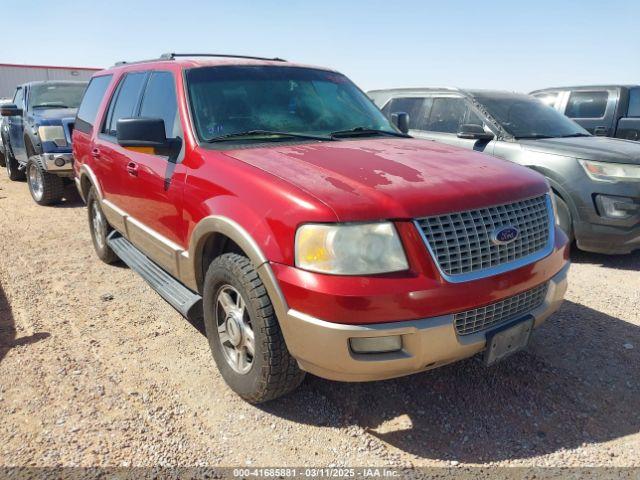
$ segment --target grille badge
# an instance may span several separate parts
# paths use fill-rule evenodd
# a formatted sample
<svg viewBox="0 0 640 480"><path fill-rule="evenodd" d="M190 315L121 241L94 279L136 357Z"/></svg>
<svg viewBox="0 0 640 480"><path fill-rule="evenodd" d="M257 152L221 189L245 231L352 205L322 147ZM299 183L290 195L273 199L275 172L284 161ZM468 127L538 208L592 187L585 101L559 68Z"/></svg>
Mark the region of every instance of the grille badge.
<svg viewBox="0 0 640 480"><path fill-rule="evenodd" d="M492 232L491 236L491 240L494 245L505 245L510 243L514 241L518 238L520 232L516 227L510 226L505 226L497 229Z"/></svg>

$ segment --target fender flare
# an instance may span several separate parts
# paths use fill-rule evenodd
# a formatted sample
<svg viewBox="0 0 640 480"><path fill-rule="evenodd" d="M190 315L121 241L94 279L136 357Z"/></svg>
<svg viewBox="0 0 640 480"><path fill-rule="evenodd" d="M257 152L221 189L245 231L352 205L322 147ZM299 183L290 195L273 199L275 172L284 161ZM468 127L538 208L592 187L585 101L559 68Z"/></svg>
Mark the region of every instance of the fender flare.
<svg viewBox="0 0 640 480"><path fill-rule="evenodd" d="M80 195L86 204L86 195L88 192L88 188L86 194L84 190L83 182L87 181L95 188L101 203L103 199L103 194L99 183L95 174L91 168L87 164L81 165L79 170L78 177L79 182L78 189Z"/></svg>

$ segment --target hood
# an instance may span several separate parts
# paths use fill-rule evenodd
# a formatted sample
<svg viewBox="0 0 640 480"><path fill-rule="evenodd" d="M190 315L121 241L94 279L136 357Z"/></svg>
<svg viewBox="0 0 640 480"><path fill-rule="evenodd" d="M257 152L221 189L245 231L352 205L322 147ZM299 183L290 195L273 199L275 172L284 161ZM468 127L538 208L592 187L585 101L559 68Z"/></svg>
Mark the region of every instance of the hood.
<svg viewBox="0 0 640 480"><path fill-rule="evenodd" d="M286 180L312 195L333 209L340 221L412 218L490 206L536 196L547 191L546 182L542 176L526 168L486 155L425 140L395 138L391 139L363 139L296 145L273 145L224 151L227 155Z"/></svg>
<svg viewBox="0 0 640 480"><path fill-rule="evenodd" d="M48 123L53 124L57 123L56 120L61 120L69 118L75 118L78 109L72 108L52 108L50 109L37 109L33 111L32 116L36 122L43 123Z"/></svg>
<svg viewBox="0 0 640 480"><path fill-rule="evenodd" d="M589 137L558 138L531 140L519 140L518 142L525 150L537 152L567 156L587 160L593 160L597 161L634 164L640 164L640 142L596 136Z"/></svg>

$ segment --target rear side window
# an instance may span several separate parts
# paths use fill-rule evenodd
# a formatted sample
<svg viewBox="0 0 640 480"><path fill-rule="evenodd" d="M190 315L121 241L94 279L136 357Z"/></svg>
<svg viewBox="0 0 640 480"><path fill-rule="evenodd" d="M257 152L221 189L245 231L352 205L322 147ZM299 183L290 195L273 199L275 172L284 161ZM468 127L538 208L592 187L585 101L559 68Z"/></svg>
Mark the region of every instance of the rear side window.
<svg viewBox="0 0 640 480"><path fill-rule="evenodd" d="M94 77L90 82L85 92L78 110L75 127L73 128L86 133L90 132L95 122L100 104L111 81L113 75L106 75L104 76Z"/></svg>
<svg viewBox="0 0 640 480"><path fill-rule="evenodd" d="M640 117L640 88L634 88L630 90L628 116L631 117Z"/></svg>
<svg viewBox="0 0 640 480"><path fill-rule="evenodd" d="M104 127L103 133L114 136L116 135L116 129L117 121L122 118L129 118L135 116L142 90L147 76L147 72L127 74L124 79L120 82L119 86L111 101Z"/></svg>
<svg viewBox="0 0 640 480"><path fill-rule="evenodd" d="M586 91L584 92L572 92L568 102L565 114L571 118L600 118L604 117L608 100L608 91Z"/></svg>
<svg viewBox="0 0 640 480"><path fill-rule="evenodd" d="M152 72L146 87L141 106L140 117L156 118L160 118L164 120L166 134L167 138L171 138L182 137L182 131L178 111L175 84L173 74L169 72Z"/></svg>

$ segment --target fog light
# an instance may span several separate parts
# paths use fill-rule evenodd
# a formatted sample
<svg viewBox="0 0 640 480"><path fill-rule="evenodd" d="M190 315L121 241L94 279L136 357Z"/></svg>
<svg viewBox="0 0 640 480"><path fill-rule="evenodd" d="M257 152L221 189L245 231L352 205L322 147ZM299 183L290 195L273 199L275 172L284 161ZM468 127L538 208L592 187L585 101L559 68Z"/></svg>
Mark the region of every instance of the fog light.
<svg viewBox="0 0 640 480"><path fill-rule="evenodd" d="M66 162L64 158L58 157L60 158L55 159L54 164L59 167L63 167L64 166Z"/></svg>
<svg viewBox="0 0 640 480"><path fill-rule="evenodd" d="M350 339L350 345L353 352L358 353L387 353L401 350L402 346L401 335L395 335L393 336L371 337L356 337Z"/></svg>
<svg viewBox="0 0 640 480"><path fill-rule="evenodd" d="M636 204L632 198L602 195L596 195L596 203L601 214L602 215L611 218L622 219L631 217L635 213L640 211L640 204Z"/></svg>

